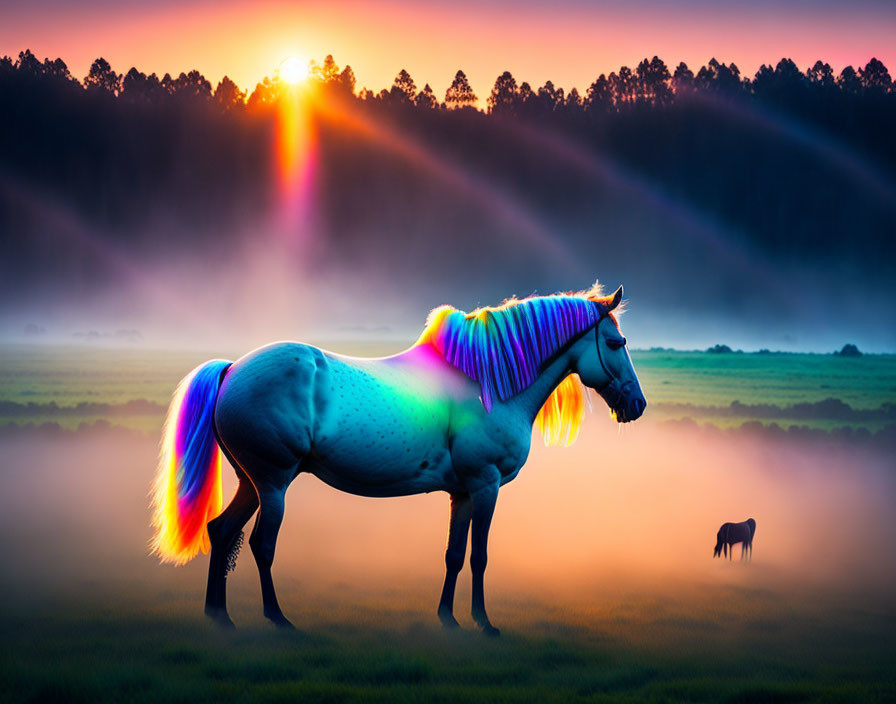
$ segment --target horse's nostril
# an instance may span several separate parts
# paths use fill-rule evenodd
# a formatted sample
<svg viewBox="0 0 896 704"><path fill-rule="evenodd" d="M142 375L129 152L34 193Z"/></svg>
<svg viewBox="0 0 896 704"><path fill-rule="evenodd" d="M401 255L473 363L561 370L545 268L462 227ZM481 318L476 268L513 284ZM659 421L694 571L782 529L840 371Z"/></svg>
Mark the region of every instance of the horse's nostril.
<svg viewBox="0 0 896 704"><path fill-rule="evenodd" d="M630 402L630 406L632 419L636 419L642 415L646 407L646 401L642 398L635 398Z"/></svg>

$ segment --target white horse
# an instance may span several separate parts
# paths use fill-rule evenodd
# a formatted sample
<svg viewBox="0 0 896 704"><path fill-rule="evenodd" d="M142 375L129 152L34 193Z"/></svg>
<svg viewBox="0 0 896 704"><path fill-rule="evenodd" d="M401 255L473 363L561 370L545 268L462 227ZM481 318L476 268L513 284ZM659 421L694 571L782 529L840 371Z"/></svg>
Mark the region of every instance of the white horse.
<svg viewBox="0 0 896 704"><path fill-rule="evenodd" d="M441 490L449 493L451 505L445 579L437 614L445 627L458 627L453 614L454 591L472 525L470 564L473 576L472 617L486 634L498 635L486 614L483 585L489 528L500 486L515 478L529 455L533 422L542 430L547 444L572 444L584 415L585 385L599 391L619 423L640 418L647 405L614 313L622 298L621 286L612 296L602 296L597 284L588 291L516 300L465 314L447 306L434 310L418 343L401 354L379 359L351 358L299 343L280 342L255 350L234 363L218 360L201 365L182 381L170 408L154 496L154 550L163 560L182 563L211 548L205 613L223 625L233 626L225 607L226 576L241 542L241 529L257 509L259 513L249 541L260 575L265 616L278 625L292 627L278 605L271 574L286 489L301 471L310 473L339 490L362 496L391 497ZM240 483L230 504L221 512L220 449L235 469Z"/></svg>

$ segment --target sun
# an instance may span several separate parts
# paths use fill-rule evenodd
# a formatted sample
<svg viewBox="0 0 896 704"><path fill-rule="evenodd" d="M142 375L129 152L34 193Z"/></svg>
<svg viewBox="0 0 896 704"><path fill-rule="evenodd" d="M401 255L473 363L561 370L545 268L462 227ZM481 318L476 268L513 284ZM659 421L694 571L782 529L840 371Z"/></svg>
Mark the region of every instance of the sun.
<svg viewBox="0 0 896 704"><path fill-rule="evenodd" d="M308 69L306 64L296 57L290 55L281 62L278 73L281 80L290 85L296 85L300 83L308 77Z"/></svg>

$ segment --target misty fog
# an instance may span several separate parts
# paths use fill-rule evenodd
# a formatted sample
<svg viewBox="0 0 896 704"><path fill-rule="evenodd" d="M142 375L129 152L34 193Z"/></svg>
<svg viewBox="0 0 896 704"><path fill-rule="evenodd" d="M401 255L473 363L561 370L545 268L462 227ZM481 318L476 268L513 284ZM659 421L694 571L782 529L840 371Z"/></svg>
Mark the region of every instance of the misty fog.
<svg viewBox="0 0 896 704"><path fill-rule="evenodd" d="M743 587L791 600L803 595L859 606L878 602L896 588L896 522L892 510L896 489L889 458L872 450L780 440L761 443L744 434L710 438L651 424L618 427L600 411L588 420L576 445L572 449L545 448L536 440L530 460L517 479L501 489L489 547L487 598L496 612L525 620L528 611L558 608L561 620L575 622L634 595L685 604L700 612L729 587ZM202 603L207 557L201 555L182 569L160 564L148 555L149 523L148 492L155 468L156 442L136 433L112 430L79 432L35 442L36 436L14 436L3 439L3 475L13 482L0 498L0 529L8 540L2 582L7 606L114 598L146 603L177 598ZM434 613L442 576L449 499L442 493L397 499L368 499L342 494L304 474L290 488L274 568L285 608L314 613L337 604L341 612L355 613L366 602L402 603L422 618ZM230 581L233 609L242 618L261 619L257 574L250 550L244 548ZM757 520L752 564L740 563L738 546L730 563L711 556L720 524L750 518ZM459 615L469 610L469 575L465 572L459 585ZM235 487L233 472L225 466L225 501Z"/></svg>

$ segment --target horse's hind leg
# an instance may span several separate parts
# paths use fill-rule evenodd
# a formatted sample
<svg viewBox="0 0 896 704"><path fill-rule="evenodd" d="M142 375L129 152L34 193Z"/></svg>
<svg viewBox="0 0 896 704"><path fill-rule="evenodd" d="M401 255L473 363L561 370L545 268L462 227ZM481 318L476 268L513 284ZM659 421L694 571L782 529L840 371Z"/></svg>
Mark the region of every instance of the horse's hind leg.
<svg viewBox="0 0 896 704"><path fill-rule="evenodd" d="M211 545L205 612L208 616L225 626L234 626L226 611L226 574L233 558L233 551L238 548L237 542L240 531L258 507L259 503L256 491L251 483L242 472L238 471L239 483L236 493L230 503L218 517L209 522L208 528Z"/></svg>
<svg viewBox="0 0 896 704"><path fill-rule="evenodd" d="M281 525L284 511L284 499L286 486L280 487L260 483L257 487L260 505L258 517L249 540L250 547L257 562L262 592L264 615L279 627L293 628L292 624L283 614L276 596L271 573L278 533Z"/></svg>
<svg viewBox="0 0 896 704"><path fill-rule="evenodd" d="M452 494L450 500L450 514L449 529L445 557L446 575L438 609L439 618L445 628L458 628L458 623L453 614L453 607L457 577L463 565L472 515L472 500L468 494Z"/></svg>
<svg viewBox="0 0 896 704"><path fill-rule="evenodd" d="M484 598L484 575L487 563L487 548L488 536L500 485L500 475L496 467L492 466L476 479L479 486L474 488L471 493L473 503L470 564L472 575L472 617L486 635L497 636L501 632L491 624L486 612Z"/></svg>

